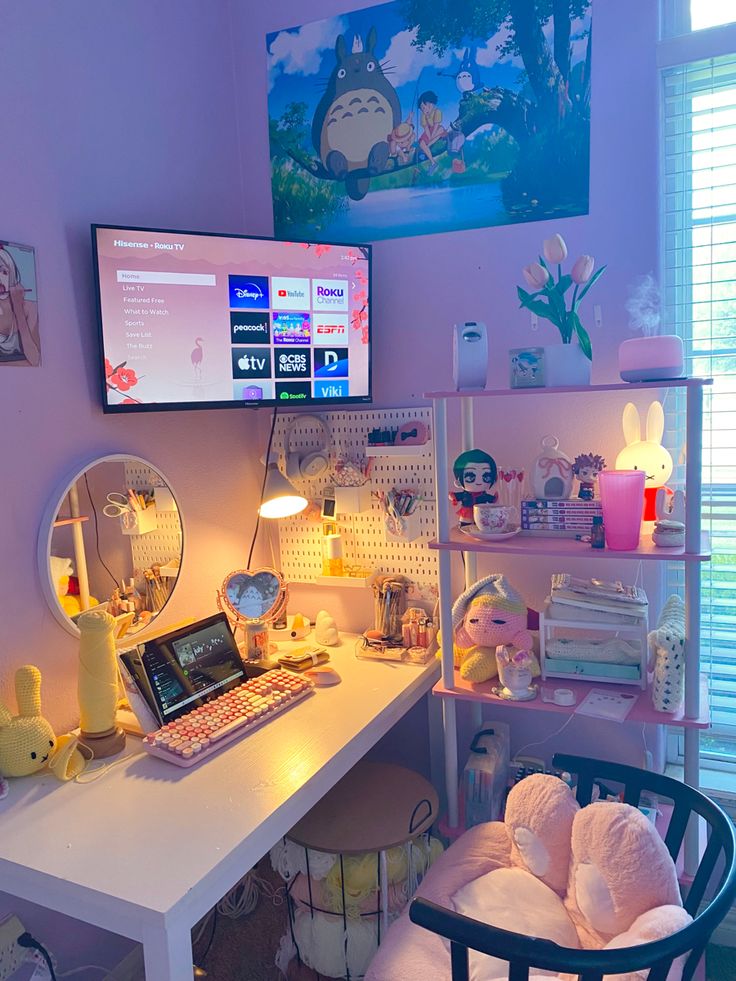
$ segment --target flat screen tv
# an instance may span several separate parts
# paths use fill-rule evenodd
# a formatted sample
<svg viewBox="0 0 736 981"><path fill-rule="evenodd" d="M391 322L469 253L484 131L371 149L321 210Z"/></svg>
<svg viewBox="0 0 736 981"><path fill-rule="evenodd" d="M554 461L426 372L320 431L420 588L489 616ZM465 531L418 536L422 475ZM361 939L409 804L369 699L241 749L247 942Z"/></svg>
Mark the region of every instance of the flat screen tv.
<svg viewBox="0 0 736 981"><path fill-rule="evenodd" d="M105 413L247 406L321 406L371 402L371 251L367 245L279 241L267 238L97 225L92 230L100 342L100 373Z"/></svg>

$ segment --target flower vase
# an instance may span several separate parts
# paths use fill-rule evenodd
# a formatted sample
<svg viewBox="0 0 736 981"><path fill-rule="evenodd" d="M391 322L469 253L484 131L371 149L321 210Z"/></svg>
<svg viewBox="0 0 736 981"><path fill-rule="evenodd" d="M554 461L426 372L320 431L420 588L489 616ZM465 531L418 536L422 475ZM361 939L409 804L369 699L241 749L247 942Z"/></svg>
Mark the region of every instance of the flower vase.
<svg viewBox="0 0 736 981"><path fill-rule="evenodd" d="M577 343L548 345L544 347L544 369L545 387L578 387L590 385L591 369L591 363Z"/></svg>

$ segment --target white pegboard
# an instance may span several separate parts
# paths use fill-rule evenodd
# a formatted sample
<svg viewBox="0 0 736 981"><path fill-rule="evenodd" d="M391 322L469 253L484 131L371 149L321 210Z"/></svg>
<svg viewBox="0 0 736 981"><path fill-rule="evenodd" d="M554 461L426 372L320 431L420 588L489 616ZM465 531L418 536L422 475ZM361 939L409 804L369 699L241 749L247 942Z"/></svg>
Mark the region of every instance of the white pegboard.
<svg viewBox="0 0 736 981"><path fill-rule="evenodd" d="M410 489L422 497L417 512L421 533L413 542L388 541L385 534L384 513L375 499L369 510L349 515L339 515L337 523L343 540L343 558L346 563L368 567L374 570L404 574L420 585L436 585L438 574L438 553L427 548L427 542L436 536L433 452L423 456L373 457L370 479L372 490L387 492L395 487ZM417 420L425 424L430 434L428 450L432 451L431 411L429 407L375 410L324 411L317 414L327 423L332 436L330 449L331 463L340 455L356 458L364 455L369 432L375 428L396 429L405 423ZM321 522L298 516L277 521L281 570L288 582L315 582L322 573L321 540ZM282 468L287 447L284 440L291 426L291 447L301 455L321 446L321 429L307 415L301 423L298 414L278 416L272 450L281 452ZM311 501L319 501L333 484L332 470L314 480L295 480L294 484Z"/></svg>
<svg viewBox="0 0 736 981"><path fill-rule="evenodd" d="M182 531L178 511L162 511L157 509L157 529L146 534L128 536L131 544L133 565L135 574L140 575L143 569L149 568L155 563L165 565L173 559L181 557L182 541ZM125 465L125 485L143 493L149 493L152 488L163 483L161 476L153 469L133 461L127 461Z"/></svg>

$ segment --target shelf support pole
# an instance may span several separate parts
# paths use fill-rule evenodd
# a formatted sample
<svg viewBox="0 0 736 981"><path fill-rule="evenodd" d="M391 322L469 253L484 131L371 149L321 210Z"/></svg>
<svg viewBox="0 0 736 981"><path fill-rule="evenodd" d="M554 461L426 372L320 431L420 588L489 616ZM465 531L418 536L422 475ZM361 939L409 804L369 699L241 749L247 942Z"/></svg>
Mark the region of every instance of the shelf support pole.
<svg viewBox="0 0 736 981"><path fill-rule="evenodd" d="M77 522L72 524L73 547L75 558L75 572L78 578L79 586L79 597L81 610L86 612L90 607L90 593L84 539L82 525ZM69 495L70 514L74 518L80 518L80 509L78 489L75 482L70 488Z"/></svg>
<svg viewBox="0 0 736 981"><path fill-rule="evenodd" d="M703 385L689 385L686 390L686 553L699 553L701 548L702 465ZM685 561L686 656L685 661L685 718L698 718L700 713L700 645L701 603L701 562ZM685 728L684 781L695 789L699 789L699 728ZM699 819L694 817L690 820L685 837L684 868L686 874L693 875L697 869L699 858Z"/></svg>
<svg viewBox="0 0 736 981"><path fill-rule="evenodd" d="M461 402L461 443L463 452L470 450L475 448L473 402L472 397L462 397ZM472 586L477 580L477 555L473 552L463 552L465 576L465 588Z"/></svg>
<svg viewBox="0 0 736 981"><path fill-rule="evenodd" d="M447 462L448 458L447 413L447 399L435 399L433 403L435 458L436 500L435 504L438 539L443 542L449 541L448 484ZM439 556L439 580L442 681L445 688L454 687L454 672L452 606L451 553L444 549ZM454 700L445 698L442 705L443 717L445 763L445 776L449 824L454 829L458 824L458 814L457 781L458 777L456 707Z"/></svg>

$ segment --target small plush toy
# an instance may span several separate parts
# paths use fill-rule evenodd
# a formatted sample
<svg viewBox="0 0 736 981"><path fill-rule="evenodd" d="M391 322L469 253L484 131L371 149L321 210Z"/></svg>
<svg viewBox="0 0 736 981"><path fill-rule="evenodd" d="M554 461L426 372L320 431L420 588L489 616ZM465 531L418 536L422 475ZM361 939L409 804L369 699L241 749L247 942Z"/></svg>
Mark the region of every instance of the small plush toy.
<svg viewBox="0 0 736 981"><path fill-rule="evenodd" d="M26 776L44 768L56 748L56 739L50 724L41 716L41 673L35 666L27 665L17 669L15 676L15 687L18 715L14 717L6 706L0 702L0 773L12 777Z"/></svg>
<svg viewBox="0 0 736 981"><path fill-rule="evenodd" d="M14 716L4 704L0 701L0 800L7 794L7 785L2 776L17 777L30 775L48 765L57 778L63 781L74 779L85 767L89 759L79 748L77 736L65 734L57 738L48 722L41 714L41 674L37 666L27 665L17 669L15 676L15 686L18 715Z"/></svg>
<svg viewBox="0 0 736 981"><path fill-rule="evenodd" d="M454 604L452 614L454 637L455 664L459 669L462 678L472 682L486 681L497 674L496 648L504 644L532 651L532 637L527 628L527 608L521 596L502 574L494 574L480 580L462 594ZM539 664L534 656L532 675L539 675Z"/></svg>
<svg viewBox="0 0 736 981"><path fill-rule="evenodd" d="M458 490L449 494L450 501L456 511L460 524L473 524L473 508L475 504L488 503L496 503L498 494L490 493L498 478L497 466L493 458L487 452L477 449L473 449L463 453L455 459L453 466L453 476Z"/></svg>

